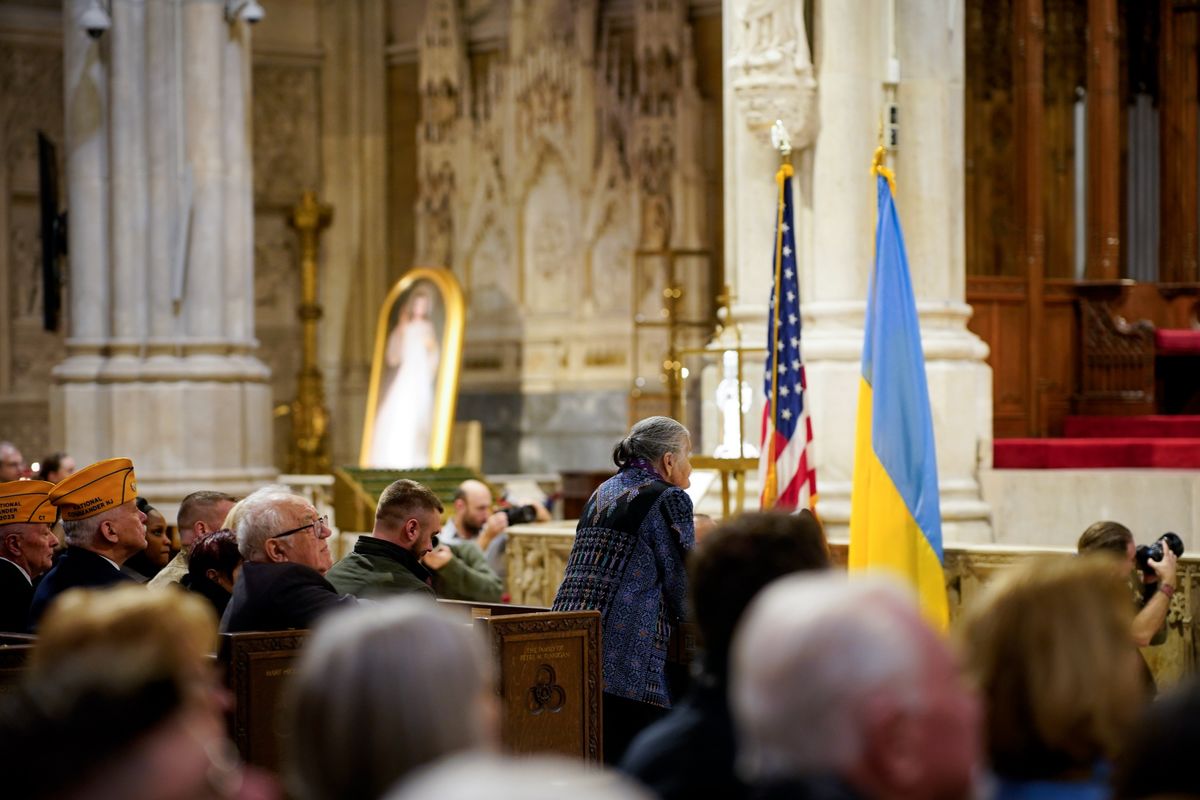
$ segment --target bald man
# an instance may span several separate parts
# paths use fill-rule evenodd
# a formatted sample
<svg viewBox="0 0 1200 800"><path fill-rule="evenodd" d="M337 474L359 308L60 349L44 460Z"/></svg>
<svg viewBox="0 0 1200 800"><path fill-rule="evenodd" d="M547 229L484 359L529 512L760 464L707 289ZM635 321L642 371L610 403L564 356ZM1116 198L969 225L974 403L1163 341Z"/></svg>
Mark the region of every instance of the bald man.
<svg viewBox="0 0 1200 800"><path fill-rule="evenodd" d="M507 516L502 512L492 512L493 497L487 485L478 480L470 479L461 483L454 493L454 515L443 525L438 541L448 544L471 542L483 552L494 537L508 527Z"/></svg>

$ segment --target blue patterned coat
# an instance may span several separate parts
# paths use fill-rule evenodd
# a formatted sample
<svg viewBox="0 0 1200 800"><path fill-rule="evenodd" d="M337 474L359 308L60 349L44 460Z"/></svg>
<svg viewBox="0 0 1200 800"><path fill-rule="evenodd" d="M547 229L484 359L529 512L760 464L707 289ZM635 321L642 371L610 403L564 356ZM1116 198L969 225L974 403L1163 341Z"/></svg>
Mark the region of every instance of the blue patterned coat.
<svg viewBox="0 0 1200 800"><path fill-rule="evenodd" d="M583 509L565 572L553 606L554 610L600 610L602 618L604 692L662 707L670 707L665 675L665 663L672 624L684 619L687 590L685 555L695 545L692 501L683 490L668 483L651 470L629 466L598 488Z"/></svg>

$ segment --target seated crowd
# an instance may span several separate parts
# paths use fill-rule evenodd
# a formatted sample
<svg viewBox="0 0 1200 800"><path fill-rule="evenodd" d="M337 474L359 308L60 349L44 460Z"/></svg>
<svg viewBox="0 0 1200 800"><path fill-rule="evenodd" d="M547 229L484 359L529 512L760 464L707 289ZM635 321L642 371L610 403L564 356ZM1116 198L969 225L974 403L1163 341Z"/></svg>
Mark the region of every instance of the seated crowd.
<svg viewBox="0 0 1200 800"><path fill-rule="evenodd" d="M605 759L613 768L597 770L564 759L503 757L496 668L476 631L433 602L435 598L501 603L504 582L487 558L505 544L508 518L494 512L490 488L477 480L463 483L448 510L431 489L410 479L395 480L379 496L373 527L335 564L329 522L307 499L281 486L266 486L241 499L201 490L184 498L178 514L179 552L172 553L164 516L138 495L133 463L124 457L101 461L57 479L0 481L0 628L37 634L22 684L0 697L0 764L5 796L72 798L441 798L843 798L847 799L1200 797L1200 778L1189 775L1185 754L1200 743L1200 685L1186 684L1156 700L1139 650L1164 626L1176 579L1176 557L1169 551L1138 574L1141 599L1131 603L1132 534L1116 522L1093 526L1081 537L1078 557L1033 557L992 580L945 635L926 624L909 589L884 575L848 575L834 568L822 526L813 514L747 513L716 523L692 512L686 493L690 439L680 425L634 428L617 449L618 475L588 501L556 607L600 609L605 650ZM279 777L242 764L225 731L230 704L212 662L219 633L312 629L287 685L280 721L283 767ZM699 631L700 653L684 688L660 661L671 631L686 615ZM648 681L609 697L617 674ZM607 561L602 546L621 541L625 561ZM632 597L631 617L617 615Z"/></svg>

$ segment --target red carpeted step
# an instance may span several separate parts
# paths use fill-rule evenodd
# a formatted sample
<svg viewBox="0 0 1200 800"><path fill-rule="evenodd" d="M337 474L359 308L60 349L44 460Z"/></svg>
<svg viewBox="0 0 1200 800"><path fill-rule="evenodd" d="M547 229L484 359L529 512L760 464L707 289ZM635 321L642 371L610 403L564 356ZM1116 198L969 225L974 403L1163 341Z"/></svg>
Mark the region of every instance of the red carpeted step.
<svg viewBox="0 0 1200 800"><path fill-rule="evenodd" d="M1067 416L1064 422L1064 436L1068 438L1200 438L1200 416L1174 415L1146 416Z"/></svg>
<svg viewBox="0 0 1200 800"><path fill-rule="evenodd" d="M1156 329L1155 334L1155 345L1156 353L1160 355L1171 355L1194 356L1200 355L1200 330L1186 329Z"/></svg>
<svg viewBox="0 0 1200 800"><path fill-rule="evenodd" d="M1200 438L1082 438L1078 439L1001 439L994 442L994 467L998 469L1075 469L1122 468L1200 469Z"/></svg>

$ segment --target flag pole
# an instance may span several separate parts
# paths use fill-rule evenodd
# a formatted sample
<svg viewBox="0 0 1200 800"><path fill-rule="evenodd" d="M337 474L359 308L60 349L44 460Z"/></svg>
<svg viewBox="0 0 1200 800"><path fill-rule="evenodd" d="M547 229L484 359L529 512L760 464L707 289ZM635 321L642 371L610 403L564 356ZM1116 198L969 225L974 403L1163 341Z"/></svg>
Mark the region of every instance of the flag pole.
<svg viewBox="0 0 1200 800"><path fill-rule="evenodd" d="M777 420L778 387L779 336L781 299L780 294L782 263L782 249L785 182L795 174L790 160L791 146L787 131L781 120L776 120L771 130L772 145L780 152L780 165L775 177L777 185L777 217L774 259L772 329L771 354L772 371L771 378L771 393L768 399L772 433L767 444L767 473L764 482L761 506L766 509L774 506L778 498L775 427Z"/></svg>

